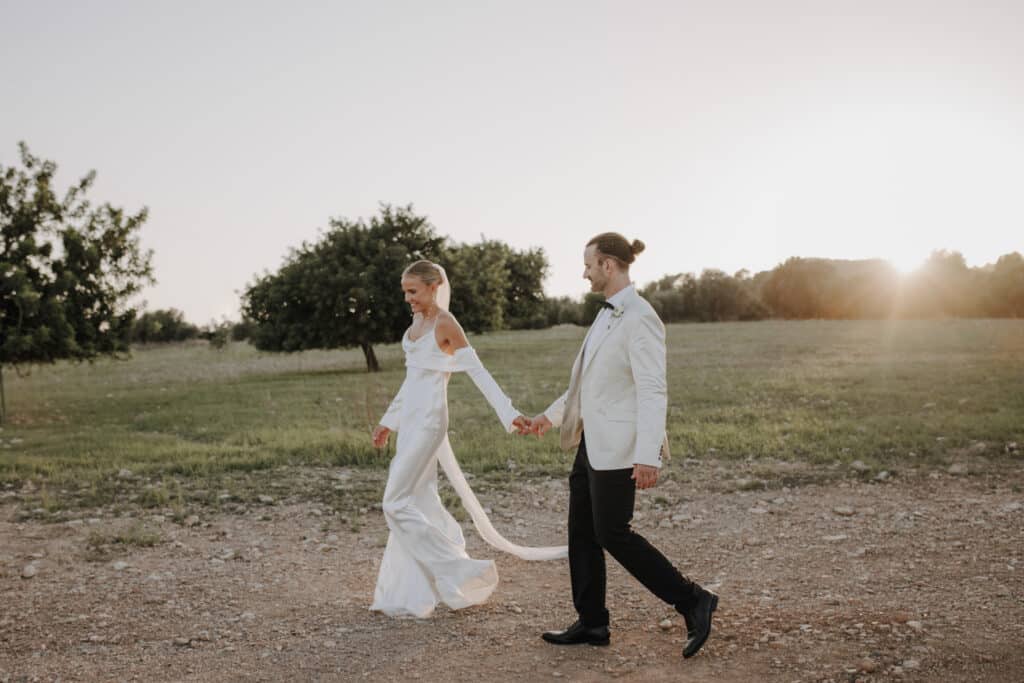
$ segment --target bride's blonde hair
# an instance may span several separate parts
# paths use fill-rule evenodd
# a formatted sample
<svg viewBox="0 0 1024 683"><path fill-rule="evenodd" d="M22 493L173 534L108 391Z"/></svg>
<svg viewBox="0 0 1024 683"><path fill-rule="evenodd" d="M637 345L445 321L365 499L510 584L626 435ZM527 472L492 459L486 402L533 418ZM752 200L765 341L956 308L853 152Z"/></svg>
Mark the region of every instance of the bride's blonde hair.
<svg viewBox="0 0 1024 683"><path fill-rule="evenodd" d="M403 271L402 276L415 276L428 285L436 283L440 285L445 281L440 270L437 265L428 260L418 260L410 265Z"/></svg>

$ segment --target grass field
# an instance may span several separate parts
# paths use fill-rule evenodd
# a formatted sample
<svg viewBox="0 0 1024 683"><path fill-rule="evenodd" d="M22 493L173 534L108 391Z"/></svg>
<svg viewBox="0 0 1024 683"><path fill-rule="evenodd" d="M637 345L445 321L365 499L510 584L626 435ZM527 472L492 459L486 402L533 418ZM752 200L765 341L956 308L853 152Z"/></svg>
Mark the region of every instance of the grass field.
<svg viewBox="0 0 1024 683"><path fill-rule="evenodd" d="M368 434L402 380L404 369L398 345L377 348L385 372L367 375L359 350L278 355L260 353L243 343L216 352L203 343L139 349L131 360L37 368L26 378L6 372L9 419L0 434L0 487L36 490L41 511L109 503L119 499L146 506L168 506L189 499L216 503L237 473L272 476L284 465L387 466L391 452L372 449ZM669 327L670 436L675 456L668 468L684 468L686 458L794 460L825 465L862 460L871 467L896 469L907 461L940 465L967 454L1012 458L1022 454L1007 444L1024 442L1024 321L831 322L827 321L675 325ZM520 409L532 416L563 391L584 329L565 326L548 330L497 333L471 339L485 363ZM467 472L505 476L566 471L570 458L558 450L556 436L540 440L504 436L496 418L467 377L454 376L450 385L451 441ZM131 481L146 481L144 487L125 485Z"/></svg>

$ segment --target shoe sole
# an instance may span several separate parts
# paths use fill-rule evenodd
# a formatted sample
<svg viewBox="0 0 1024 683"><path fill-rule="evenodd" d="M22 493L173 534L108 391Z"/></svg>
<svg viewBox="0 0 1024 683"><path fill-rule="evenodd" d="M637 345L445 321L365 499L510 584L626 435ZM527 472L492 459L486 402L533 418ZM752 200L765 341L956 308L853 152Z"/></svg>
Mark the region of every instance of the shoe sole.
<svg viewBox="0 0 1024 683"><path fill-rule="evenodd" d="M689 655L684 652L683 657L685 658L689 658L697 654L703 646L710 635L711 629L711 615L716 611L718 602L718 596L714 595L712 598L709 613L709 619L708 630L704 638L699 642L694 650Z"/></svg>
<svg viewBox="0 0 1024 683"><path fill-rule="evenodd" d="M597 647L602 647L610 645L610 639L595 641L563 642L554 641L541 637L544 641L550 644L567 646L584 645L589 645Z"/></svg>

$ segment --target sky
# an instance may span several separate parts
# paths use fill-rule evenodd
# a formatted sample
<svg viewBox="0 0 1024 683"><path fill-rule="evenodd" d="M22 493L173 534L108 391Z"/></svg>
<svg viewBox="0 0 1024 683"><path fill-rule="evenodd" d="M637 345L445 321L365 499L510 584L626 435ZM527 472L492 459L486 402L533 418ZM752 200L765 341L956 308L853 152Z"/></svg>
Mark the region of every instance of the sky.
<svg viewBox="0 0 1024 683"><path fill-rule="evenodd" d="M90 197L132 210L150 208L140 240L152 252L157 284L143 293L148 309L177 307L195 324L238 315L239 293L257 274L278 269L290 248L316 238L332 218L369 218L382 204L409 205L457 243L497 238L518 249L543 247L550 261L547 294L582 296L582 249L592 235L612 229L648 245L631 270L641 285L668 273L771 268L791 256L888 259L909 270L935 249L959 250L973 267L1024 247L1024 3L934 0L630 2L569 1L359 2L152 2L0 0L0 165L16 165L18 140L59 165L61 189L94 168L99 174Z"/></svg>

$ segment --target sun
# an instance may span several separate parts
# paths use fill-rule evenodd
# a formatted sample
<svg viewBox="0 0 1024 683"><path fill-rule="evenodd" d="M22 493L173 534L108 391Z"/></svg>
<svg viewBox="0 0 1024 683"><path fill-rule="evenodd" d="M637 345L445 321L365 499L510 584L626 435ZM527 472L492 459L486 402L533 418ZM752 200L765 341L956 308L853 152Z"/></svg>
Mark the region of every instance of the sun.
<svg viewBox="0 0 1024 683"><path fill-rule="evenodd" d="M886 260L902 275L908 275L920 268L926 260L918 254L908 253L903 254L894 254L889 256Z"/></svg>

